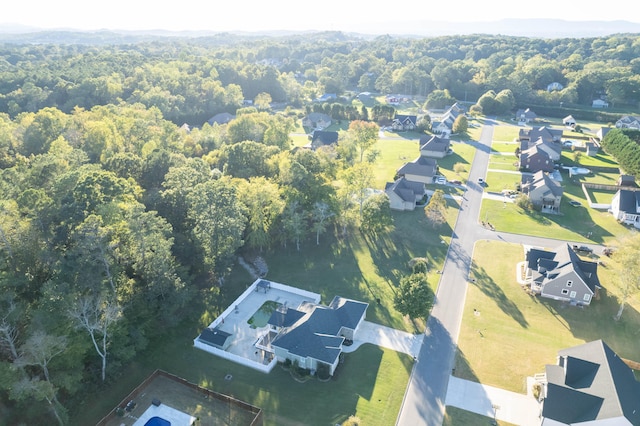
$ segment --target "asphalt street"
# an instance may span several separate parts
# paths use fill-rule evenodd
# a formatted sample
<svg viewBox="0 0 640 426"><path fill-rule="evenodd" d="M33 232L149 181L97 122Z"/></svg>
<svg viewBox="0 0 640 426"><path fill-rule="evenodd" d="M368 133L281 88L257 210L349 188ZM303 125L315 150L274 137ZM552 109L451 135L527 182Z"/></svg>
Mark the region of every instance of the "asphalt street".
<svg viewBox="0 0 640 426"><path fill-rule="evenodd" d="M461 207L453 232L452 238L440 279L432 312L428 320L424 338L406 390L402 406L396 424L402 426L409 425L413 426L424 425L430 426L441 425L443 421L448 384L452 373L465 300L472 256L475 243L480 240L501 240L507 242L549 248L555 248L565 241L492 231L479 224L479 215L483 194L483 188L477 184L478 178L485 178L488 164L493 133L493 120L487 119L484 124L479 142L473 142L477 149L470 172L466 192L460 201ZM601 246L589 245L594 249L601 250Z"/></svg>

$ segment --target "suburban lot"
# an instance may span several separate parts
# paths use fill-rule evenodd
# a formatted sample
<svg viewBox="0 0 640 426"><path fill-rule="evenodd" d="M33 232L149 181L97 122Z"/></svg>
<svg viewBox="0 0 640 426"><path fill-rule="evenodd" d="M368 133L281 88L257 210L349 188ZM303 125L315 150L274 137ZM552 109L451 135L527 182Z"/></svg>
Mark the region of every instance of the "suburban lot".
<svg viewBox="0 0 640 426"><path fill-rule="evenodd" d="M522 245L499 242L479 241L474 250L472 273L477 282L469 284L459 342L459 350L456 361L455 376L526 394L525 377L544 372L545 364L554 364L558 350L598 339L604 339L621 357L639 361L640 341L629 337L635 335L640 327L640 295L636 294L629 302L620 321L616 322L611 318L617 313L619 292L614 274L605 267L599 267L599 278L605 289L598 300L594 299L590 306L584 308L572 307L564 303L529 295L516 283L515 265L525 257Z"/></svg>

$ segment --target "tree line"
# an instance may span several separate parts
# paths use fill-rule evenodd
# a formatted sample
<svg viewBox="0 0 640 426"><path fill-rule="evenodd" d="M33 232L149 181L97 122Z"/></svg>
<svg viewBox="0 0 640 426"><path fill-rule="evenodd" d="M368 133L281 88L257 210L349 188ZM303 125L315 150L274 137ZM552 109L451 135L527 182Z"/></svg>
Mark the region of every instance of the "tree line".
<svg viewBox="0 0 640 426"><path fill-rule="evenodd" d="M75 108L89 109L96 105L117 104L122 101L157 107L165 118L179 124L199 125L218 112L233 112L242 107L244 100L255 100L266 93L273 102L300 107L323 93L369 92L394 93L425 97L435 92L447 91L454 100L475 102L488 91L511 91L516 105L591 105L592 100L604 98L614 107L636 108L640 100L640 42L637 35L622 34L603 37L571 39L543 39L485 35L451 36L419 39L384 36L368 39L330 32L304 36L293 36L256 39L249 37L209 37L111 45L83 45L6 43L0 46L0 109L14 117L23 112L35 112L45 107L55 107L68 114ZM547 89L551 83L560 83L553 89Z"/></svg>

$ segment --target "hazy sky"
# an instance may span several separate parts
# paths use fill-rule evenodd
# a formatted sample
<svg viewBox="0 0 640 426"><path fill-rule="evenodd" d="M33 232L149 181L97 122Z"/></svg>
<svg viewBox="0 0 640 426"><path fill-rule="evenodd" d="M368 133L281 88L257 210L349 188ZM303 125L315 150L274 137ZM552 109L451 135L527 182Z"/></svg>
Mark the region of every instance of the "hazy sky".
<svg viewBox="0 0 640 426"><path fill-rule="evenodd" d="M616 0L600 3L598 7L575 1L539 0L532 2L522 2L498 0L475 1L465 0L454 1L430 0L378 1L344 0L297 1L291 0L183 0L179 1L117 0L97 2L85 0L8 0L0 7L0 23L13 23L48 28L105 29L134 29L201 30L220 31L241 30L248 31L271 30L329 30L358 31L365 27L372 28L372 24L379 23L379 32L384 33L384 23L391 21L450 21L454 22L493 21L505 18L555 18L569 20L626 20L640 23L640 15L629 13L629 0Z"/></svg>

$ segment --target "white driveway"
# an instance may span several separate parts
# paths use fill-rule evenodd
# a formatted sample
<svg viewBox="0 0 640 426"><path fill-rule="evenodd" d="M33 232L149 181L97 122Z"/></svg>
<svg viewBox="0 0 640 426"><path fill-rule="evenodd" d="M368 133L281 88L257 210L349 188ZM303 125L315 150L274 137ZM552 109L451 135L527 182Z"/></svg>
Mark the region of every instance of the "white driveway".
<svg viewBox="0 0 640 426"><path fill-rule="evenodd" d="M453 406L492 418L504 421L521 426L540 426L540 411L541 407L532 395L528 395L512 392L451 376L449 380L445 405Z"/></svg>
<svg viewBox="0 0 640 426"><path fill-rule="evenodd" d="M359 327L357 333L356 338L351 346L343 346L343 352L353 352L361 345L365 343L369 343L413 356L417 356L422 343L423 333L417 335L398 330L367 321L363 321Z"/></svg>

